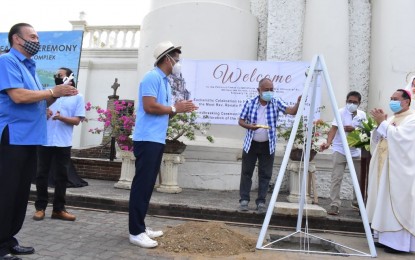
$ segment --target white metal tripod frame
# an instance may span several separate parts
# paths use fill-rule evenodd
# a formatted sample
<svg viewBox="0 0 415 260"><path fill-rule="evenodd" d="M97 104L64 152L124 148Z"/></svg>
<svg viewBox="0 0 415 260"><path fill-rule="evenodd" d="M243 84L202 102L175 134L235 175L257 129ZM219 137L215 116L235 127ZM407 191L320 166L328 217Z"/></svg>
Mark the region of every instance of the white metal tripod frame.
<svg viewBox="0 0 415 260"><path fill-rule="evenodd" d="M377 255L366 212L365 207L360 190L353 162L343 126L340 116L332 85L324 59L322 55L317 55L313 57L307 77L298 111L303 111L304 109L306 98L308 94L311 81L315 72L322 71L326 84L331 103L332 110L335 116L338 127L338 131L340 135L345 153L358 203L361 217L370 251L370 254L363 253L359 256L367 256L376 257ZM308 171L311 143L311 129L314 116L316 83L312 92L312 98L307 125L308 129L306 149L304 161L304 168L301 192L300 204L296 230L292 235L301 231L302 213L304 208L305 196L306 191L305 187ZM256 245L256 249L270 249L263 245L264 240L280 189L281 185L287 166L289 157L289 153L285 152L280 169L265 217ZM287 144L286 151L291 151L301 118L301 113L297 113L293 125L291 134ZM319 253L324 254L328 252L313 251L313 253ZM283 251L292 251L285 249L280 249ZM304 252L312 252L310 251L301 251ZM316 77L315 82L318 82ZM310 236L307 231L307 236ZM342 245L343 247L348 248L348 247ZM361 251L353 250L357 252Z"/></svg>
<svg viewBox="0 0 415 260"><path fill-rule="evenodd" d="M261 249L265 249L277 251L282 251L297 252L308 253L327 254L331 255L350 256L365 256L370 257L371 255L361 251L352 248L321 237L302 231L297 231L295 232L290 234L264 245ZM324 241L347 249L354 252L356 253L329 252L325 251L317 251L309 250L309 245L309 241L310 237L319 239ZM277 243L297 234L304 235L306 239L304 240L308 242L308 244L304 243L304 248L307 246L308 249L289 249L273 248L271 246L276 243ZM301 244L300 247L301 248Z"/></svg>

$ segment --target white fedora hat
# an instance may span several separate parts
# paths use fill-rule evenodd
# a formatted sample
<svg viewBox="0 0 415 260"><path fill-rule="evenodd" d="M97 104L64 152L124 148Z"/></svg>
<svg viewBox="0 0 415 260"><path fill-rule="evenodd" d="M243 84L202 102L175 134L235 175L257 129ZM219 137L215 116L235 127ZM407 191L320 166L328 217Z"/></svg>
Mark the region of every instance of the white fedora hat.
<svg viewBox="0 0 415 260"><path fill-rule="evenodd" d="M154 57L156 60L154 64L156 67L157 62L162 58L168 53L174 50L178 50L179 53L181 53L180 48L181 50L181 46L179 46L175 47L172 42L168 41L164 41L164 42L159 43L156 47L154 51Z"/></svg>

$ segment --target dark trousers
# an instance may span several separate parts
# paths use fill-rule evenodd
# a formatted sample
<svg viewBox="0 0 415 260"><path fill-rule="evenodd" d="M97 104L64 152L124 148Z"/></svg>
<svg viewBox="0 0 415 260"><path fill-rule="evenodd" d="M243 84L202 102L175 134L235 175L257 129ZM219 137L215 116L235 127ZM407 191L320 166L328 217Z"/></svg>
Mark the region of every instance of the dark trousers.
<svg viewBox="0 0 415 260"><path fill-rule="evenodd" d="M65 198L66 192L66 187L68 179L68 174L70 162L70 157L71 147L54 147L38 146L38 154L37 161L38 165L36 179L37 198L35 202L35 208L38 210L45 210L48 203L48 183L50 170L52 166L53 161L55 161L55 185L53 205L53 211L60 211L65 210L65 206L66 202Z"/></svg>
<svg viewBox="0 0 415 260"><path fill-rule="evenodd" d="M252 141L250 148L248 152L243 151L242 160L242 165L240 185L240 201L245 200L250 202L250 194L252 183L252 178L255 166L258 159L258 175L259 179L258 196L256 200L256 204L265 203L269 184L272 174L272 170L274 159L274 153L270 154L269 149L269 142L260 142Z"/></svg>
<svg viewBox="0 0 415 260"><path fill-rule="evenodd" d="M20 230L23 224L26 213L30 190L31 180L36 172L36 146L16 145L8 145L8 138L3 137L0 146L0 257L9 253L9 248L18 244L17 240L14 237Z"/></svg>
<svg viewBox="0 0 415 260"><path fill-rule="evenodd" d="M135 175L133 179L130 193L129 208L129 233L132 235L137 235L145 231L146 228L144 220L148 210L149 204L154 187L160 167L164 150L164 144L154 142L134 141L134 154L136 158L135 165Z"/></svg>

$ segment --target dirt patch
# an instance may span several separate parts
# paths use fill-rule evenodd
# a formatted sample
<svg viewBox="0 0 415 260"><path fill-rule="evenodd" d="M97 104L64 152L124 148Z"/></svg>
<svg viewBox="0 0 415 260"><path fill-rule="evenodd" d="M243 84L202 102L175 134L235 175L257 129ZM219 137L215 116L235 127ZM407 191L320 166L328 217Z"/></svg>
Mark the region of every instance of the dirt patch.
<svg viewBox="0 0 415 260"><path fill-rule="evenodd" d="M255 251L256 240L248 237L242 234L225 224L216 222L187 222L184 224L173 227L169 227L164 233L164 236L157 239L159 243L159 248L165 251L183 254L195 254L209 256L230 256Z"/></svg>

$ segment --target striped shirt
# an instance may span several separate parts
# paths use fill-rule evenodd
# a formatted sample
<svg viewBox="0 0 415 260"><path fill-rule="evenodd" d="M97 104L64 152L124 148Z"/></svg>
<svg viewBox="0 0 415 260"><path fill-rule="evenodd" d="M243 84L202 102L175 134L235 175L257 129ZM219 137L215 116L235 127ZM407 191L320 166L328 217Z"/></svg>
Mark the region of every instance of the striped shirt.
<svg viewBox="0 0 415 260"><path fill-rule="evenodd" d="M279 98L274 98L267 104L266 111L266 116L268 125L271 128L268 130L268 134L270 154L272 154L275 152L276 140L276 130L279 113L280 112L284 113L287 107L287 105L284 101ZM257 97L247 100L244 105L243 109L240 115L240 119L244 120L247 124L255 124L257 123L259 102L259 94ZM244 151L247 152L249 151L254 134L254 131L250 129L247 129L243 147Z"/></svg>

